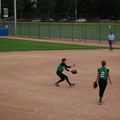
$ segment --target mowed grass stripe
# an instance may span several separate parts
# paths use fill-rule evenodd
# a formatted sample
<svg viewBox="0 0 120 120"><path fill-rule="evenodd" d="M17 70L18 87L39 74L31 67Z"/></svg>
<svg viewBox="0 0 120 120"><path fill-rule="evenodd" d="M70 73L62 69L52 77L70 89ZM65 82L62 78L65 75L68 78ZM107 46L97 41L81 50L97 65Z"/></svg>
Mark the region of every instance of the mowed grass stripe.
<svg viewBox="0 0 120 120"><path fill-rule="evenodd" d="M31 51L35 50L33 51L44 50L75 50L90 49L108 49L108 47L102 47L94 46L78 45L70 44L56 43L46 42L36 41L32 41L24 40L14 39L0 38L0 51L2 52L17 51Z"/></svg>

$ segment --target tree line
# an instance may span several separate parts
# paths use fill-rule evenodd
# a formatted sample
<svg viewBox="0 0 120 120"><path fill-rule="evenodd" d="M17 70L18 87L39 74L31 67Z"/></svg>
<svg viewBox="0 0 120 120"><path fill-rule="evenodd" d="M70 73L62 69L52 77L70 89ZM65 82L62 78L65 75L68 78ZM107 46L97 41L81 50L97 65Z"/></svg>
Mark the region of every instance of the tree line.
<svg viewBox="0 0 120 120"><path fill-rule="evenodd" d="M90 18L94 17L102 19L119 19L120 9L119 4L120 6L120 0L33 0L31 3L31 0L16 0L17 8L17 17L22 18L29 17L37 17L35 18L44 17L52 17L56 18L63 17L68 17L75 18L75 14L77 14L77 17L83 17ZM9 12L9 16L14 16L14 0L1 0L1 6L3 11L3 8L8 8Z"/></svg>

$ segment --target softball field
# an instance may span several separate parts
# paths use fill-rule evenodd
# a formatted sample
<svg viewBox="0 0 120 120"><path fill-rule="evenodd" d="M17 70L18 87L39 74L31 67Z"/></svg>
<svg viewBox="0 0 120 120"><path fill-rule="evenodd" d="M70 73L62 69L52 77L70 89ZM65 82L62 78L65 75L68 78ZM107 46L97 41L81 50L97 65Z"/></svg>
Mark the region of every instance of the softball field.
<svg viewBox="0 0 120 120"><path fill-rule="evenodd" d="M15 52L0 52L0 120L120 120L120 50L116 50L110 51L105 49L99 50L75 50L41 51L37 51ZM101 65L102 60L107 60L107 65L110 69L110 74L112 82L112 86L108 83L103 99L103 105L98 105L98 88L94 89L92 85L96 78L97 70ZM76 85L72 87L69 87L66 81L62 82L58 88L53 84L60 79L58 77L56 74L56 69L58 65L63 57L67 57L67 64L71 65L76 62L76 66L69 70L77 69L78 73L74 75L69 72L65 71L64 72L69 78L72 83L76 83ZM108 46L107 44L104 45Z"/></svg>

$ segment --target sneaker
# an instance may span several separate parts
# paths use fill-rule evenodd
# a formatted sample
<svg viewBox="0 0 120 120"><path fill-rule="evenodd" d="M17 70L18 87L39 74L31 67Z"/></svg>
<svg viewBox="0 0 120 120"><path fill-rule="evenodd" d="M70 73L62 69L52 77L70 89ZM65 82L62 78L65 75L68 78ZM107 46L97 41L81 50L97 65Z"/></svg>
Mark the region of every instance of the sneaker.
<svg viewBox="0 0 120 120"><path fill-rule="evenodd" d="M101 105L104 103L102 102L97 103L100 105Z"/></svg>
<svg viewBox="0 0 120 120"><path fill-rule="evenodd" d="M58 83L55 83L56 86L59 87Z"/></svg>
<svg viewBox="0 0 120 120"><path fill-rule="evenodd" d="M70 86L71 87L75 85L75 83L71 83Z"/></svg>

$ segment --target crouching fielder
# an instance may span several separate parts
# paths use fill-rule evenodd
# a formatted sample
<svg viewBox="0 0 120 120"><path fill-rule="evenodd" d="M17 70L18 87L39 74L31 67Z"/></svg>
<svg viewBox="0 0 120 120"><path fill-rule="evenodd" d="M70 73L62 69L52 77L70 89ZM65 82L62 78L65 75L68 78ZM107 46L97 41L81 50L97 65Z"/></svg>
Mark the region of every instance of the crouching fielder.
<svg viewBox="0 0 120 120"><path fill-rule="evenodd" d="M101 63L102 67L100 68L98 68L97 77L96 78L96 82L98 82L99 86L99 105L103 104L102 100L107 84L107 78L109 81L111 85L112 83L110 77L110 75L109 68L104 67L106 66L106 61L103 60Z"/></svg>
<svg viewBox="0 0 120 120"><path fill-rule="evenodd" d="M60 64L58 65L56 73L60 78L60 80L54 84L57 86L59 86L59 83L64 81L65 79L71 88L73 85L74 87L75 83L70 83L69 78L68 80L68 76L66 76L66 75L62 73L64 69L68 71L70 70L67 68L70 68L76 65L76 64L71 65L73 66L67 66L66 63L66 58L62 58L62 60Z"/></svg>

